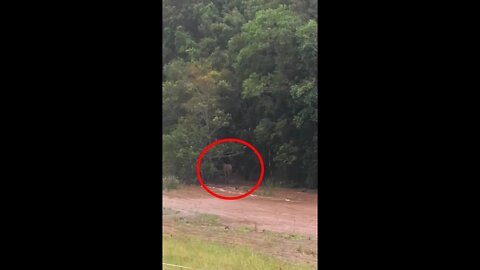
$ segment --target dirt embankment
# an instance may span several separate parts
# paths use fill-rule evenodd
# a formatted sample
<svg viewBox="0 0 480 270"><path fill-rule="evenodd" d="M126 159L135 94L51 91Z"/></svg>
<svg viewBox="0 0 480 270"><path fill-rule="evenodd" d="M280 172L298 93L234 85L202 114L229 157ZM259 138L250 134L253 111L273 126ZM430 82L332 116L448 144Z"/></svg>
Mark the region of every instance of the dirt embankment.
<svg viewBox="0 0 480 270"><path fill-rule="evenodd" d="M219 216L224 224L238 224L251 225L256 223L258 230L266 230L276 232L294 233L311 236L317 239L317 194L308 193L290 189L276 188L272 191L272 196L262 196L262 189L248 197L238 200L229 201L216 198L207 193L201 186L187 186L177 190L164 192L162 197L163 203L163 207L177 210L186 214L205 213ZM223 186L208 186L215 192L221 195L228 196L237 196L245 191Z"/></svg>

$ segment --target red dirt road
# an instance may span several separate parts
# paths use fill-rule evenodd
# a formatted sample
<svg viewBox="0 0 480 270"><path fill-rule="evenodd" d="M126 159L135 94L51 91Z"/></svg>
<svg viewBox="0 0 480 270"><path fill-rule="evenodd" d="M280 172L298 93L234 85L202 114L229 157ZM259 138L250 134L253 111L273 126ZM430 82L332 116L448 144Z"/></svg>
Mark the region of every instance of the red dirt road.
<svg viewBox="0 0 480 270"><path fill-rule="evenodd" d="M311 236L317 239L317 194L306 193L290 189L276 188L273 192L273 196L262 196L260 192L256 192L251 196L238 200L229 201L213 197L199 186L187 186L180 189L162 193L163 207L170 208L189 214L203 213L216 215L220 217L224 224L241 224L250 225L256 222L258 230L264 229L270 231L299 234ZM226 196L237 196L243 192L227 187L214 186L208 186L216 193Z"/></svg>

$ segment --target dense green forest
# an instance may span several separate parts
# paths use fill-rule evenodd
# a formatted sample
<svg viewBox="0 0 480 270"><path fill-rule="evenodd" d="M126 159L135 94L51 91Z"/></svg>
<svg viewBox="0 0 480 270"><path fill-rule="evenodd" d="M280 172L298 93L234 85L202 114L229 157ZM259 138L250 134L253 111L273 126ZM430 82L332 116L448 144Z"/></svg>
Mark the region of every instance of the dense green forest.
<svg viewBox="0 0 480 270"><path fill-rule="evenodd" d="M163 113L163 165L164 175L174 175L186 182L196 181L195 170L197 158L206 146L217 139L233 137L247 141L257 148L265 161L265 178L313 188L317 187L317 142L318 138L317 129L318 120L317 107L318 92L317 81L317 0L163 0L163 68L162 97ZM215 175L216 167L215 158L232 156L234 165L245 172L258 168L258 161L254 154L239 155L245 148L230 144L218 148L204 163L202 174Z"/></svg>

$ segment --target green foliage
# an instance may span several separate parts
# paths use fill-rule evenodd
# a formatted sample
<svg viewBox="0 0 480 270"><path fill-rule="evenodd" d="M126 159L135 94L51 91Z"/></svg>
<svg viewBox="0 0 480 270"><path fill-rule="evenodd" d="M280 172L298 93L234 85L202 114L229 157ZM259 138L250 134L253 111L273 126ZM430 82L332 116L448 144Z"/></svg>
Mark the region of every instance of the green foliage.
<svg viewBox="0 0 480 270"><path fill-rule="evenodd" d="M292 98L302 104L299 112L294 116L293 120L297 128L301 128L307 121L311 121L315 123L318 121L317 102L318 94L315 81L311 80L305 80L300 83L292 86L291 91Z"/></svg>
<svg viewBox="0 0 480 270"><path fill-rule="evenodd" d="M267 78L263 77L261 77L256 73L252 73L248 79L247 79L243 82L243 86L242 97L245 98L257 97L261 95L265 90L267 86Z"/></svg>
<svg viewBox="0 0 480 270"><path fill-rule="evenodd" d="M252 143L264 157L267 174L310 187L317 187L317 139L318 111L317 50L318 46L316 0L187 0L183 1L163 0L164 12L163 48L164 53L163 74L163 168L166 173L178 176L183 181L195 181L196 160L203 148L214 140L227 137L237 137ZM213 148L211 153L205 156L202 166L202 176L213 179L219 172L218 159L226 154L244 151L229 144ZM235 159L244 167L253 168L257 162L255 156Z"/></svg>
<svg viewBox="0 0 480 270"><path fill-rule="evenodd" d="M274 270L280 269L287 270L309 270L315 267L302 264L295 264L281 260L277 258L264 255L253 249L240 245L227 245L227 244L190 236L181 237L164 235L162 241L163 245L162 260L171 264L184 265L196 269L203 269L222 270L227 269L236 270L251 269Z"/></svg>
<svg viewBox="0 0 480 270"><path fill-rule="evenodd" d="M165 176L167 177L163 177L162 188L164 190L166 189L167 191L175 189L177 189L180 183L177 177L173 176Z"/></svg>
<svg viewBox="0 0 480 270"><path fill-rule="evenodd" d="M279 146L277 152L276 150L275 156L273 159L274 162L276 162L281 165L290 165L298 159L297 153L299 149L300 148L296 146L291 142L289 143L283 144Z"/></svg>
<svg viewBox="0 0 480 270"><path fill-rule="evenodd" d="M271 138L274 125L269 119L266 118L261 120L257 127L255 128L254 132L256 140L260 143L267 143L270 139Z"/></svg>

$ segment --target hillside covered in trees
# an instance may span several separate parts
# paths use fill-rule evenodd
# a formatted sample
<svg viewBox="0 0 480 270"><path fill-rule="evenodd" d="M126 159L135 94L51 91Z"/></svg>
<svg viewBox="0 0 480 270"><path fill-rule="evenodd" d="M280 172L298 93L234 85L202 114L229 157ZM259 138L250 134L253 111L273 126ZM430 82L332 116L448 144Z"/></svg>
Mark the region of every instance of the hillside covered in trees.
<svg viewBox="0 0 480 270"><path fill-rule="evenodd" d="M163 0L163 78L162 87L163 123L163 165L164 175L174 175L185 181L196 181L195 170L197 158L206 146L217 139L233 137L247 141L257 148L265 161L265 176L313 188L317 187L317 142L318 138L317 129L318 120L317 107L318 92L317 81L317 0ZM254 154L237 157L237 167L254 168L258 162ZM226 145L215 150L221 155L242 150ZM206 159L205 170L215 171L214 159Z"/></svg>

